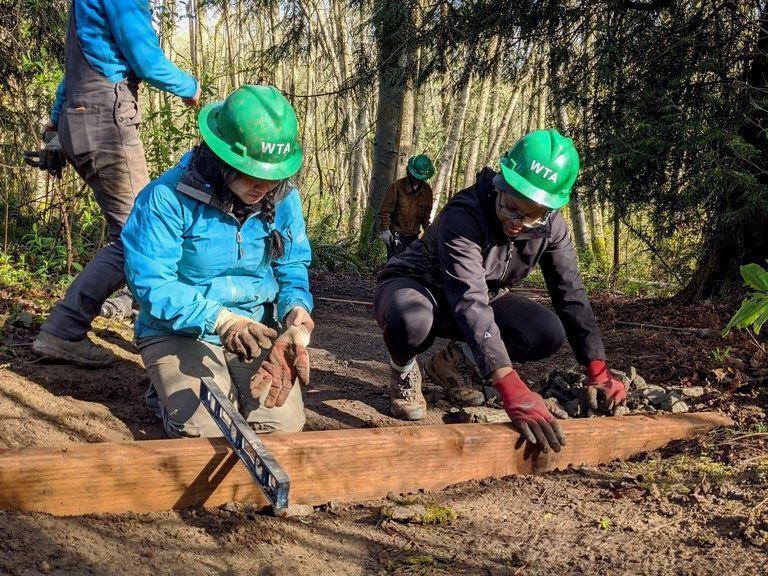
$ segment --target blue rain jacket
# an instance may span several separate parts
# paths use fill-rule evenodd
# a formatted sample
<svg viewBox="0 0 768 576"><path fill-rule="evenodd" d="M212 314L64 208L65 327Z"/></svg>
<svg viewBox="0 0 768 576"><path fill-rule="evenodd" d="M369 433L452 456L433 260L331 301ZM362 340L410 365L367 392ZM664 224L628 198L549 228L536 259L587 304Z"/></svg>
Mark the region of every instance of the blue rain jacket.
<svg viewBox="0 0 768 576"><path fill-rule="evenodd" d="M181 97L193 97L198 85L196 80L167 59L159 44L159 40L152 24L147 0L74 0L69 8L75 11L76 32L85 57L94 69L111 82L118 83L125 79L130 71L153 86ZM65 87L63 78L57 89L56 99L51 111L51 121L57 125L65 98Z"/></svg>
<svg viewBox="0 0 768 576"><path fill-rule="evenodd" d="M292 308L301 306L311 313L314 301L309 289L308 269L311 259L311 248L306 234L299 193L295 187L289 185L283 198L276 197L274 226L281 233L284 243L284 256L270 262L268 252L269 225L258 212L249 216L241 225L233 215L177 190L191 158L188 152L178 164L147 185L138 196L131 214L122 232L125 254L125 270L128 284L140 306L140 313L135 324L136 339L169 334L190 336L220 345L220 340L214 329L216 318L223 308L265 323L271 322L274 315L281 322Z"/></svg>

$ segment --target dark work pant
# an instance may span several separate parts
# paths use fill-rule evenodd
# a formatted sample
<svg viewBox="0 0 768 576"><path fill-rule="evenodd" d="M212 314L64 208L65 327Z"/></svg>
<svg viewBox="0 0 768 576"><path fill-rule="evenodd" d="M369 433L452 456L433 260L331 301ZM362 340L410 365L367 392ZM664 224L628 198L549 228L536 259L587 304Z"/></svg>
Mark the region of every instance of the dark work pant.
<svg viewBox="0 0 768 576"><path fill-rule="evenodd" d="M406 248L418 238L418 235L405 235L397 232L393 232L393 240L391 244L386 246L387 252L387 260L402 253Z"/></svg>
<svg viewBox="0 0 768 576"><path fill-rule="evenodd" d="M383 332L384 341L394 363L403 366L417 355L429 349L437 337L463 341L464 337L454 319L453 313L443 295L434 293L411 278L393 278L378 285L374 298L374 315ZM490 305L494 312L494 317L511 360L515 362L533 361L548 357L555 353L565 342L564 328L555 313L540 304L511 292L492 300Z"/></svg>
<svg viewBox="0 0 768 576"><path fill-rule="evenodd" d="M92 190L108 225L109 243L101 249L73 281L62 300L58 302L41 329L66 340L78 340L85 336L105 300L125 283L123 247L120 234L133 206L134 199L149 180L143 145L139 137L137 120L133 116L130 122L115 122L112 109L131 109L136 103L131 92L118 83L110 97L100 96L104 101L96 103L92 112L65 111L60 122L61 144L71 164Z"/></svg>

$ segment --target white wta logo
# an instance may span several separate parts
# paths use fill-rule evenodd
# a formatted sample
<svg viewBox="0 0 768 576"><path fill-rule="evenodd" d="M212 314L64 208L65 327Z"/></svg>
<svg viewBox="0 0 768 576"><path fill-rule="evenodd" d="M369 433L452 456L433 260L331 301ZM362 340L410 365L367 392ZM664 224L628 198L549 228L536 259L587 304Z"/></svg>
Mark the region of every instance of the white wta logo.
<svg viewBox="0 0 768 576"><path fill-rule="evenodd" d="M531 170L535 172L539 175L544 171L543 177L551 182L556 183L558 177L558 173L543 165L534 159L531 164Z"/></svg>
<svg viewBox="0 0 768 576"><path fill-rule="evenodd" d="M262 153L273 154L276 152L281 155L285 155L291 152L291 143L277 143L261 142L261 149Z"/></svg>

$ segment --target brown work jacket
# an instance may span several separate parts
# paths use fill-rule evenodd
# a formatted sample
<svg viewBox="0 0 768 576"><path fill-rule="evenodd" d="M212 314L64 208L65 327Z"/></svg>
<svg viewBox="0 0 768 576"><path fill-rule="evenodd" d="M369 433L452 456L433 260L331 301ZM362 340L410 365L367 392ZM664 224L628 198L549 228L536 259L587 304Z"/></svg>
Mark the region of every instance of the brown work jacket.
<svg viewBox="0 0 768 576"><path fill-rule="evenodd" d="M420 231L420 226L426 230L430 223L430 215L433 203L433 194L430 185L426 182L421 182L420 187L413 192L407 176L395 181L389 185L378 212L378 220L379 232L386 230L406 235L418 235Z"/></svg>

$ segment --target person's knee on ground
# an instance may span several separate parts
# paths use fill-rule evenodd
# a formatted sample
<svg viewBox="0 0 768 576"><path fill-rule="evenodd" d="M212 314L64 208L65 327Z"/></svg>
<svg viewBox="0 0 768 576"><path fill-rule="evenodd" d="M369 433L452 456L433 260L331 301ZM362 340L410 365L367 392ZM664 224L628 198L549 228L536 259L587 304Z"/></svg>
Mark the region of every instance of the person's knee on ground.
<svg viewBox="0 0 768 576"><path fill-rule="evenodd" d="M306 422L306 418L301 388L297 380L291 389L284 404L278 407L267 408L264 404L270 389L266 386L258 399L254 399L250 402L242 401L243 405L253 407L244 416L254 430L258 433L282 432L289 433L302 431ZM241 396L250 394L250 388L240 391Z"/></svg>

